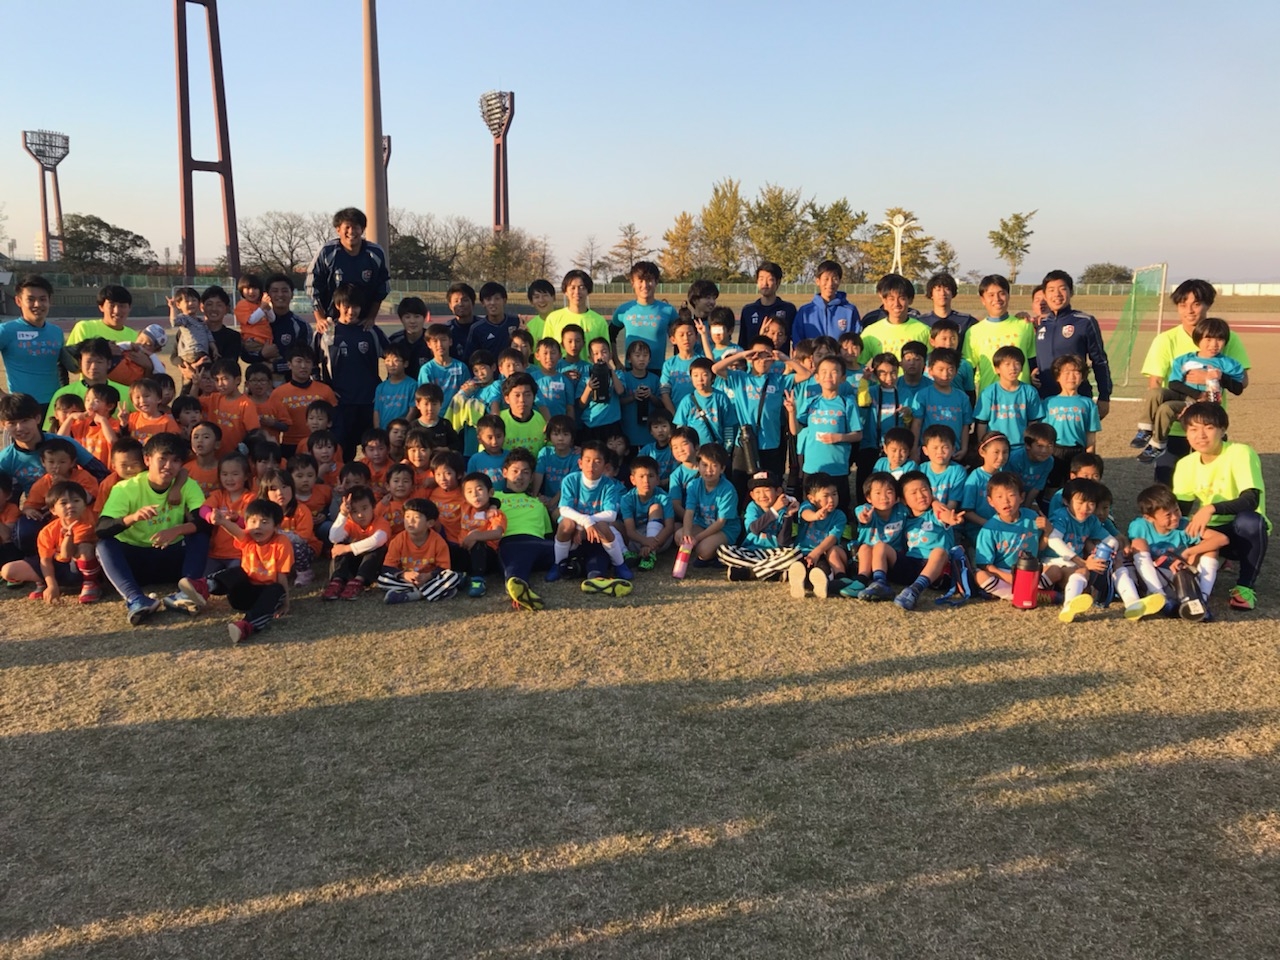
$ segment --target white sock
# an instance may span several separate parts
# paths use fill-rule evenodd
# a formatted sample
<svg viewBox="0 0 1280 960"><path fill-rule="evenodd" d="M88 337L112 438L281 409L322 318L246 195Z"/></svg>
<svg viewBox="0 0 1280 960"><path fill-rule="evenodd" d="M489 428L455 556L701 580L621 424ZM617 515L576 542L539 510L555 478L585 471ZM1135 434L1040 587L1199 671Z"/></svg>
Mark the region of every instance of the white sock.
<svg viewBox="0 0 1280 960"><path fill-rule="evenodd" d="M1143 423L1141 422L1137 424L1138 431L1152 432L1154 427L1153 423Z"/></svg>
<svg viewBox="0 0 1280 960"><path fill-rule="evenodd" d="M569 555L571 547L571 543L567 541L562 541L557 538L553 541L554 556L555 562L558 564L567 559Z"/></svg>
<svg viewBox="0 0 1280 960"><path fill-rule="evenodd" d="M663 521L650 519L647 523L646 530L646 536L650 538L655 538L660 534L663 527Z"/></svg>
<svg viewBox="0 0 1280 960"><path fill-rule="evenodd" d="M1064 603L1068 603L1073 599L1081 595L1087 589L1088 581L1087 574L1079 572L1070 575L1065 585L1064 592Z"/></svg>
<svg viewBox="0 0 1280 960"><path fill-rule="evenodd" d="M1138 603L1140 599L1136 585L1133 578L1132 570L1128 567L1120 567L1113 573L1113 583L1125 606L1128 607Z"/></svg>
<svg viewBox="0 0 1280 960"><path fill-rule="evenodd" d="M1155 566L1150 553L1144 551L1135 553L1133 557L1134 566L1149 592L1155 594L1164 594L1164 585Z"/></svg>
<svg viewBox="0 0 1280 960"><path fill-rule="evenodd" d="M621 539L615 536L611 542L602 544L611 562L616 566L623 564L623 551Z"/></svg>
<svg viewBox="0 0 1280 960"><path fill-rule="evenodd" d="M1207 601L1211 594L1215 584L1221 561L1216 557L1202 556L1197 563L1197 577L1202 596Z"/></svg>

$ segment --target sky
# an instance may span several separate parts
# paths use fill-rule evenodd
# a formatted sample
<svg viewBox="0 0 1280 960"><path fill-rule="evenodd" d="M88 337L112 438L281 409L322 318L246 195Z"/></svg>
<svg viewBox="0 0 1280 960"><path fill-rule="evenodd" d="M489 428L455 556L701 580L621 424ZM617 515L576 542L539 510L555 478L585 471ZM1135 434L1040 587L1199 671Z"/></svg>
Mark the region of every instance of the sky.
<svg viewBox="0 0 1280 960"><path fill-rule="evenodd" d="M1216 282L1280 281L1280 200L1274 159L1280 154L1280 62L1270 44L1280 28L1280 7L1273 3L1080 2L1069 5L983 1L909 4L594 2L429 4L383 0L378 9L384 131L393 137L389 203L411 211L491 222L492 142L476 103L486 89L515 90L516 113L509 139L511 225L548 238L563 270L592 233L607 248L631 221L657 246L680 210L698 211L718 179L735 178L749 197L769 181L825 203L844 197L877 221L891 205L911 209L927 234L954 244L962 272L1001 268L986 235L1012 212L1037 210L1024 279L1105 260L1136 266L1167 260L1170 280L1200 275ZM29 13L23 0L0 0L0 17L37 17L46 24L29 72L11 47L7 92L0 105L0 199L20 255L33 251L39 216L37 166L21 147L21 130L43 128L69 133L72 150L60 169L64 213L92 213L148 237L161 260L167 246L176 260L180 227L172 1L45 0ZM222 0L219 6L237 208L242 218L272 210L327 211L364 203L361 0ZM192 5L192 102L196 156L212 159L216 152L201 7ZM197 256L208 263L224 252L218 177L197 173Z"/></svg>

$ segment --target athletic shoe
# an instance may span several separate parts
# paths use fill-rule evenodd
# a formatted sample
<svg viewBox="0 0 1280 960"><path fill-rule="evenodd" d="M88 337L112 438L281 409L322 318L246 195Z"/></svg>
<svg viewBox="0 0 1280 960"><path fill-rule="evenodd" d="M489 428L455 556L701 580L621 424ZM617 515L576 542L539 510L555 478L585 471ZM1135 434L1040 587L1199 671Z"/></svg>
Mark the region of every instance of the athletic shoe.
<svg viewBox="0 0 1280 960"><path fill-rule="evenodd" d="M37 601L43 599L43 588L33 590L28 593L28 599Z"/></svg>
<svg viewBox="0 0 1280 960"><path fill-rule="evenodd" d="M892 589L887 581L881 580L873 580L873 582L860 592L857 596L858 600L869 601L876 601L893 598L893 593Z"/></svg>
<svg viewBox="0 0 1280 960"><path fill-rule="evenodd" d="M583 558L575 556L571 556L561 563L563 572L568 578L573 579L581 578L584 572Z"/></svg>
<svg viewBox="0 0 1280 960"><path fill-rule="evenodd" d="M1141 449L1147 446L1152 436L1152 431L1149 430L1139 429L1133 438L1130 443L1130 447L1136 449Z"/></svg>
<svg viewBox="0 0 1280 960"><path fill-rule="evenodd" d="M632 580L634 576L633 571L628 567L626 563L614 565L613 571L616 578L626 580Z"/></svg>
<svg viewBox="0 0 1280 960"><path fill-rule="evenodd" d="M343 586L339 595L339 599L346 601L353 601L357 600L365 589L365 585L361 579L353 578Z"/></svg>
<svg viewBox="0 0 1280 960"><path fill-rule="evenodd" d="M726 573L726 579L730 582L741 582L752 581L756 579L754 575L750 569L731 565L725 567Z"/></svg>
<svg viewBox="0 0 1280 960"><path fill-rule="evenodd" d="M143 596L129 602L126 607L126 616L130 626L138 626L150 616L161 609L163 605L162 601L157 598Z"/></svg>
<svg viewBox="0 0 1280 960"><path fill-rule="evenodd" d="M909 611L914 610L917 604L919 596L919 591L914 588L909 586L901 591L898 595L894 597L894 603L904 610Z"/></svg>
<svg viewBox="0 0 1280 960"><path fill-rule="evenodd" d="M539 611L545 609L545 603L531 588L527 582L519 578L513 578L506 580L506 592L511 599L515 608L533 611Z"/></svg>
<svg viewBox="0 0 1280 960"><path fill-rule="evenodd" d="M854 579L839 591L840 596L846 598L856 598L866 589L867 585L858 579Z"/></svg>
<svg viewBox="0 0 1280 960"><path fill-rule="evenodd" d="M645 571L652 571L656 566L657 560L656 556L652 553L639 559L638 564L640 570Z"/></svg>
<svg viewBox="0 0 1280 960"><path fill-rule="evenodd" d="M384 604L389 605L396 605L404 603L413 602L421 600L422 596L416 589L410 588L399 588L401 589L388 590L384 597Z"/></svg>
<svg viewBox="0 0 1280 960"><path fill-rule="evenodd" d="M1093 607L1094 603L1093 598L1089 593L1085 592L1066 602L1059 614L1059 620L1064 623L1072 623L1078 615L1085 613Z"/></svg>
<svg viewBox="0 0 1280 960"><path fill-rule="evenodd" d="M193 604L196 611L204 608L207 604L210 594L207 578L183 578L178 581L179 592Z"/></svg>
<svg viewBox="0 0 1280 960"><path fill-rule="evenodd" d="M818 567L814 567L809 573L809 582L812 587L815 598L824 599L828 598L830 578L824 570Z"/></svg>
<svg viewBox="0 0 1280 960"><path fill-rule="evenodd" d="M1155 462L1165 452L1163 448L1158 448L1152 445L1148 445L1136 457L1137 461L1144 464L1150 464Z"/></svg>
<svg viewBox="0 0 1280 960"><path fill-rule="evenodd" d="M241 620L228 623L228 634L233 644L240 644L247 641L254 631L252 624L245 620Z"/></svg>
<svg viewBox="0 0 1280 960"><path fill-rule="evenodd" d="M1232 609L1251 611L1256 607L1256 593L1252 588L1241 586L1232 587L1230 594L1229 605Z"/></svg>
<svg viewBox="0 0 1280 960"><path fill-rule="evenodd" d="M468 590L468 597L475 598L483 597L487 592L487 585L484 578L474 577L470 579Z"/></svg>
<svg viewBox="0 0 1280 960"><path fill-rule="evenodd" d="M1125 618L1131 620L1140 620L1146 617L1160 613L1165 609L1165 597L1160 594L1152 594L1142 598L1138 602L1126 607L1124 613Z"/></svg>
<svg viewBox="0 0 1280 960"><path fill-rule="evenodd" d="M601 594L614 597L624 597L630 594L633 589L632 583L626 579L598 577L582 581L581 586L582 592L592 594Z"/></svg>
<svg viewBox="0 0 1280 960"><path fill-rule="evenodd" d="M297 571L295 577L294 588L304 588L312 585L315 579L314 569L309 569Z"/></svg>
<svg viewBox="0 0 1280 960"><path fill-rule="evenodd" d="M26 588L28 583L27 581L5 580L5 586L9 589L14 590Z"/></svg>
<svg viewBox="0 0 1280 960"><path fill-rule="evenodd" d="M544 578L546 582L554 582L560 580L562 573L560 563L554 563L548 570Z"/></svg>
<svg viewBox="0 0 1280 960"><path fill-rule="evenodd" d="M196 616L200 611L201 607L193 600L179 590L160 598L165 609L184 613L190 616Z"/></svg>
<svg viewBox="0 0 1280 960"><path fill-rule="evenodd" d="M805 596L805 588L809 570L802 561L797 560L792 563L788 569L787 575L791 597L794 599L803 600Z"/></svg>
<svg viewBox="0 0 1280 960"><path fill-rule="evenodd" d="M639 560L639 554L634 551L626 551L623 555L623 559L624 563L631 563Z"/></svg>
<svg viewBox="0 0 1280 960"><path fill-rule="evenodd" d="M338 600L344 592L344 582L339 578L335 577L329 581L321 594L320 599L323 601L331 601Z"/></svg>
<svg viewBox="0 0 1280 960"><path fill-rule="evenodd" d="M101 587L96 580L85 580L82 584L78 600L82 604L88 604L96 602L101 598Z"/></svg>
<svg viewBox="0 0 1280 960"><path fill-rule="evenodd" d="M1063 603L1063 595L1057 591L1049 589L1039 589L1037 592L1037 606L1056 606Z"/></svg>

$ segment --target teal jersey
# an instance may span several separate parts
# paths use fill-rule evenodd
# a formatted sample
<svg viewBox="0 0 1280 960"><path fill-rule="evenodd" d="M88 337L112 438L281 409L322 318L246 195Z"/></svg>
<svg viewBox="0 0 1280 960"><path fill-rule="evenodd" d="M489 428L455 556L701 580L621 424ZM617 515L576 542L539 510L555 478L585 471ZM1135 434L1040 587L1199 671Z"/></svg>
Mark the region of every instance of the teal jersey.
<svg viewBox="0 0 1280 960"><path fill-rule="evenodd" d="M1054 466L1054 459L1050 457L1038 463L1031 461L1025 446L1013 449L1005 470L1017 474L1022 480L1024 490L1029 492L1043 489Z"/></svg>
<svg viewBox="0 0 1280 960"><path fill-rule="evenodd" d="M1100 418L1096 403L1092 398L1076 395L1071 396L1058 395L1045 399L1045 422L1055 427L1057 445L1067 447L1087 447L1087 433L1100 431L1101 427Z"/></svg>
<svg viewBox="0 0 1280 960"><path fill-rule="evenodd" d="M690 375L690 366L697 356L692 356L686 360L676 355L666 359L663 364L660 379L660 389L662 393L668 393L673 407L678 409L680 401L693 391Z"/></svg>
<svg viewBox="0 0 1280 960"><path fill-rule="evenodd" d="M659 483L667 487L672 471L677 465L669 443L660 447L655 441L645 444L640 450L640 455L653 458L659 464Z"/></svg>
<svg viewBox="0 0 1280 960"><path fill-rule="evenodd" d="M1007 523L994 515L981 530L977 536L974 548L974 562L979 567L993 566L1003 570L1012 570L1023 551L1035 557L1039 551L1040 532L1036 526L1037 516L1034 511L1022 509L1017 520L1011 523Z"/></svg>
<svg viewBox="0 0 1280 960"><path fill-rule="evenodd" d="M906 402L920 424L920 437L924 436L924 431L935 424L941 424L950 428L955 435L957 444L968 431L973 421L973 406L966 394L955 387L944 393L927 380L925 386L919 390Z"/></svg>
<svg viewBox="0 0 1280 960"><path fill-rule="evenodd" d="M502 466L506 457L506 452L500 452L492 455L482 450L470 456L466 468L468 473L480 472L488 476L493 483L495 491L502 491L504 487L504 481L502 473Z"/></svg>
<svg viewBox="0 0 1280 960"><path fill-rule="evenodd" d="M1139 517L1130 522L1128 529L1128 535L1131 540L1141 539L1147 543L1153 558L1168 555L1178 555L1199 541L1198 537L1192 538L1185 532L1190 518L1183 517L1176 528L1166 533L1159 533L1152 523L1144 517Z"/></svg>
<svg viewBox="0 0 1280 960"><path fill-rule="evenodd" d="M1060 538L1071 548L1075 556L1086 556L1086 544L1088 540L1102 541L1109 535L1096 516L1091 515L1083 521L1078 520L1065 509L1049 516L1049 521L1052 528L1052 535ZM1050 547L1046 547L1045 556L1050 557L1055 555Z"/></svg>
<svg viewBox="0 0 1280 960"><path fill-rule="evenodd" d="M862 431L861 415L855 396L839 396L828 398L820 395L810 403L806 418L807 422L797 439L797 452L802 460L804 473L809 474L823 472L836 476L848 475L853 442L828 443L819 439L818 434L844 434Z"/></svg>
<svg viewBox="0 0 1280 960"><path fill-rule="evenodd" d="M618 373L626 391L625 396L632 398L632 402L622 403L621 408L621 417L624 432L632 448L640 448L650 442L651 437L647 422L641 423L638 416L640 407L634 400L635 392L641 387L649 387L650 395L647 401L648 409L652 410L656 405L660 405L660 379L658 374L649 370L642 376L637 376L629 369Z"/></svg>
<svg viewBox="0 0 1280 960"><path fill-rule="evenodd" d="M631 520L639 532L644 534L650 510L655 504L662 510L663 522L674 519L674 509L668 494L657 488L647 500L642 500L633 487L622 495L619 517L620 521Z"/></svg>
<svg viewBox="0 0 1280 960"><path fill-rule="evenodd" d="M573 450L562 456L556 454L554 447L549 445L543 447L538 453L534 472L544 476L539 495L552 496L559 496L563 479L577 470L577 455Z"/></svg>
<svg viewBox="0 0 1280 960"><path fill-rule="evenodd" d="M906 556L926 561L934 550L939 549L949 552L955 545L953 533L950 526L942 522L930 509L921 515L912 517L906 521L905 530Z"/></svg>
<svg viewBox="0 0 1280 960"><path fill-rule="evenodd" d="M783 515L776 516L760 507L753 501L748 504L744 519L744 537L741 546L752 549L769 549L779 547L784 525L792 522L790 518ZM772 519L758 532L752 532L753 525L766 515L766 511Z"/></svg>
<svg viewBox="0 0 1280 960"><path fill-rule="evenodd" d="M984 389L980 395L973 419L988 425L989 430L1005 433L1014 451L1023 444L1025 429L1030 423L1043 420L1045 415L1043 403L1037 390L1028 383L1021 383L1013 390L1006 390L997 382Z"/></svg>
<svg viewBox="0 0 1280 960"><path fill-rule="evenodd" d="M565 478L561 485L560 508L567 508L589 516L601 513L613 512L616 516L619 509L623 487L620 482L604 475L593 486L589 486L581 472L574 472Z"/></svg>
<svg viewBox="0 0 1280 960"><path fill-rule="evenodd" d="M839 540L847 523L846 514L840 509L833 510L826 518L820 520L806 521L800 516L804 511L814 509L813 505L807 501L801 504L799 514L799 529L795 547L807 555L828 537L833 536Z"/></svg>
<svg viewBox="0 0 1280 960"><path fill-rule="evenodd" d="M672 470L668 482L668 490L673 500L677 500L683 503L684 492L690 482L700 478L700 474L695 467L690 467L684 464L677 464Z"/></svg>
<svg viewBox="0 0 1280 960"><path fill-rule="evenodd" d="M897 503L890 510L888 516L883 516L868 504L861 505L854 511L858 526L857 545L869 545L884 543L898 551L902 550L905 542L905 526L912 513L902 504Z"/></svg>
<svg viewBox="0 0 1280 960"><path fill-rule="evenodd" d="M730 438L726 429L729 404L726 396L713 390L710 396L703 396L692 390L678 403L673 422L677 427L690 426L698 433L700 443L718 443L726 446L730 446Z"/></svg>
<svg viewBox="0 0 1280 960"><path fill-rule="evenodd" d="M705 529L722 518L725 522L722 529L730 544L736 544L742 532L742 523L739 516L737 493L729 479L721 475L714 489L708 490L701 476L686 486L683 503L686 510L692 512L694 525Z"/></svg>
<svg viewBox="0 0 1280 960"><path fill-rule="evenodd" d="M926 461L919 467L929 480L935 499L945 504L954 502L958 505L962 502L964 485L968 475L964 468L955 463L949 463L941 473L935 473L931 462Z"/></svg>
<svg viewBox="0 0 1280 960"><path fill-rule="evenodd" d="M873 467L873 472L884 472L889 473L896 479L901 479L906 473L920 469L916 461L909 459L905 461L898 467L892 467L887 456L881 456L875 463Z"/></svg>
<svg viewBox="0 0 1280 960"><path fill-rule="evenodd" d="M533 376L536 387L535 406L545 408L549 416L572 415L575 408L575 391L567 377L560 372L548 373L539 366L530 366L529 373Z"/></svg>

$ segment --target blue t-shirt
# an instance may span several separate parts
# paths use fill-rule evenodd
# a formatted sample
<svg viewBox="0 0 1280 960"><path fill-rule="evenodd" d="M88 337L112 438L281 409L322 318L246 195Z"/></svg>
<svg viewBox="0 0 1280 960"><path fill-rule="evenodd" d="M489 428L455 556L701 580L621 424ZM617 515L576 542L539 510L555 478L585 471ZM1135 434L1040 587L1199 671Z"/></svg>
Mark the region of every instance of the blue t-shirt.
<svg viewBox="0 0 1280 960"><path fill-rule="evenodd" d="M13 495L9 502L17 503L20 496L28 492L32 484L45 474L39 455L34 448L30 450L24 450L11 442L0 451L0 471L9 475L13 481ZM59 437L72 444L76 451L76 460L77 464L88 469L98 479L107 477L108 471L90 452L70 437ZM42 432L42 440L58 437L54 432Z"/></svg>
<svg viewBox="0 0 1280 960"><path fill-rule="evenodd" d="M975 421L987 423L989 430L1003 433L1008 437L1011 447L1015 450L1023 444L1025 429L1031 423L1044 419L1044 406L1038 391L1028 383L1020 383L1013 391L1005 390L998 381L982 390L974 416Z"/></svg>
<svg viewBox="0 0 1280 960"><path fill-rule="evenodd" d="M528 371L534 379L536 387L535 406L546 408L548 416L565 415L573 415L575 395L575 391L569 380L561 372L547 373L541 366L533 365Z"/></svg>
<svg viewBox="0 0 1280 960"><path fill-rule="evenodd" d="M975 390L975 371L973 365L969 360L961 358L958 368L951 382L953 389L957 389L967 394L973 394ZM931 380L933 379L926 368L925 377Z"/></svg>
<svg viewBox="0 0 1280 960"><path fill-rule="evenodd" d="M686 360L676 355L667 358L663 363L660 379L660 389L665 389L669 392L672 406L678 408L680 401L686 396L693 391L689 370L692 363L698 356L692 356Z"/></svg>
<svg viewBox="0 0 1280 960"><path fill-rule="evenodd" d="M993 566L1003 570L1012 570L1023 551L1035 556L1039 553L1040 532L1036 526L1037 516L1034 511L1022 509L1017 520L1010 524L993 515L977 536L974 548L974 563L980 567Z"/></svg>
<svg viewBox="0 0 1280 960"><path fill-rule="evenodd" d="M1153 558L1168 555L1178 555L1199 541L1198 537L1192 538L1185 532L1190 518L1183 517L1176 528L1166 533L1160 533L1150 521L1143 517L1139 517L1131 521L1128 528L1128 536L1130 540L1142 539L1146 542Z"/></svg>
<svg viewBox="0 0 1280 960"><path fill-rule="evenodd" d="M384 430L392 420L406 417L414 403L414 397L418 384L416 380L406 377L397 384L387 380L381 382L375 390L374 405L381 426Z"/></svg>
<svg viewBox="0 0 1280 960"><path fill-rule="evenodd" d="M795 547L807 555L829 536L834 536L838 542L848 521L845 513L839 509L834 509L825 519L809 521L804 520L802 515L805 511L815 509L813 504L806 501L800 505L798 534Z"/></svg>
<svg viewBox="0 0 1280 960"><path fill-rule="evenodd" d="M858 525L857 544L871 546L882 542L897 551L903 550L905 542L905 530L906 522L911 516L910 512L902 503L895 503L887 516L883 516L868 504L863 504L854 511Z"/></svg>
<svg viewBox="0 0 1280 960"><path fill-rule="evenodd" d="M955 463L949 463L941 473L935 473L931 462L927 461L922 464L920 468L930 482L934 498L945 504L949 504L953 501L958 504L962 501L964 486L968 475L963 467Z"/></svg>
<svg viewBox="0 0 1280 960"><path fill-rule="evenodd" d="M467 473L481 472L487 475L493 483L496 491L501 491L504 487L504 479L502 473L502 466L507 454L503 451L493 455L481 450L471 455L467 463Z"/></svg>
<svg viewBox="0 0 1280 960"><path fill-rule="evenodd" d="M649 410L661 405L660 392L660 378L657 372L648 369L643 377L638 377L629 369L618 373L628 396L634 397L636 390L643 385L650 389L650 396L647 401ZM651 437L647 423L640 423L638 417L638 405L634 401L621 405L621 416L623 429L631 446L637 448L641 447L650 442Z"/></svg>
<svg viewBox="0 0 1280 960"><path fill-rule="evenodd" d="M539 495L550 496L558 496L565 477L577 470L577 455L572 449L563 456L557 455L553 446L547 445L538 452L534 472L544 476Z"/></svg>
<svg viewBox="0 0 1280 960"><path fill-rule="evenodd" d="M747 507L744 519L744 534L742 547L752 549L770 549L779 547L784 525L792 522L790 517L783 515L774 516L770 510L770 521L759 531L753 533L751 528L767 513L752 500Z"/></svg>
<svg viewBox="0 0 1280 960"><path fill-rule="evenodd" d="M724 395L713 390L710 396L703 396L694 391L690 392L678 403L673 422L677 427L688 426L696 430L700 443L717 443L728 446L732 442L727 432L728 400Z"/></svg>
<svg viewBox="0 0 1280 960"><path fill-rule="evenodd" d="M817 433L832 433L845 434L862 431L862 424L855 396L828 398L820 396L809 405L806 425L801 429L796 453L803 459L803 471L807 474L823 472L837 476L848 475L853 442L827 443L817 439Z"/></svg>
<svg viewBox="0 0 1280 960"><path fill-rule="evenodd" d="M1059 537L1073 550L1075 555L1084 557L1086 549L1086 540L1103 540L1109 535L1097 517L1090 515L1082 522L1073 517L1068 510L1063 509L1049 516L1053 534ZM1046 546L1045 553L1047 557L1055 555L1051 547Z"/></svg>
<svg viewBox="0 0 1280 960"><path fill-rule="evenodd" d="M695 467L690 467L682 463L678 463L673 467L668 479L668 489L673 500L683 503L684 492L689 484L695 480L700 480L700 474Z"/></svg>
<svg viewBox="0 0 1280 960"><path fill-rule="evenodd" d="M973 406L966 394L954 386L945 394L931 383L926 381L926 385L905 402L920 423L920 437L931 425L940 424L948 426L955 434L957 445L967 432L973 420Z"/></svg>
<svg viewBox="0 0 1280 960"><path fill-rule="evenodd" d="M1078 395L1067 396L1059 394L1044 400L1045 422L1055 427L1057 444L1066 447L1085 447L1087 443L1087 433L1100 431L1101 425L1096 403L1092 398Z"/></svg>
<svg viewBox="0 0 1280 960"><path fill-rule="evenodd" d="M1031 492L1043 489L1054 466L1054 459L1050 457L1038 463L1032 462L1024 445L1012 450L1010 457L1005 469L1020 476L1022 480L1024 491Z"/></svg>
<svg viewBox="0 0 1280 960"><path fill-rule="evenodd" d="M36 327L20 317L0 323L0 355L3 359L9 392L28 394L42 404L47 404L59 387L58 359L65 340L63 332L57 325L47 320L42 326Z"/></svg>
<svg viewBox="0 0 1280 960"><path fill-rule="evenodd" d="M923 514L909 518L905 525L905 535L906 555L914 559L927 560L934 549L941 549L948 552L955 546L954 537L950 526L944 523L930 510L926 510Z"/></svg>
<svg viewBox="0 0 1280 960"><path fill-rule="evenodd" d="M423 364L419 371L418 380L419 384L434 383L441 388L443 396L441 411L447 412L453 398L463 383L470 379L470 371L464 364L456 360L452 360L446 365L442 365L433 359Z"/></svg>
<svg viewBox="0 0 1280 960"><path fill-rule="evenodd" d="M694 524L704 530L722 518L725 522L722 531L730 544L735 544L741 535L742 525L738 511L738 500L736 490L726 476L721 476L713 490L707 490L704 480L700 477L686 485L683 503L686 511L692 511Z"/></svg>
<svg viewBox="0 0 1280 960"><path fill-rule="evenodd" d="M597 402L589 398L581 409L581 422L584 427L601 427L611 424L620 423L622 416L620 398L614 388L613 378L609 377L605 387L608 398L606 402Z"/></svg>
<svg viewBox="0 0 1280 960"><path fill-rule="evenodd" d="M977 467L970 472L964 484L961 501L961 509L970 514L984 520L990 520L995 514L994 508L989 503L987 497L987 486L993 475L981 467ZM972 538L980 528L977 524L966 522L966 530Z"/></svg>
<svg viewBox="0 0 1280 960"><path fill-rule="evenodd" d="M641 534L645 534L650 509L656 504L661 508L663 522L674 519L674 509L666 492L656 488L648 500L642 500L636 490L633 488L628 490L622 495L619 518L620 522L630 519Z"/></svg>
<svg viewBox="0 0 1280 960"><path fill-rule="evenodd" d="M577 471L565 477L561 484L560 505L561 509L568 508L589 516L604 512L612 512L616 514L620 507L623 488L621 482L607 476L600 477L594 487L588 487L581 472Z"/></svg>
<svg viewBox="0 0 1280 960"><path fill-rule="evenodd" d="M781 432L784 392L795 385L794 375L770 371L758 376L750 371L727 370L718 383L725 383L726 395L730 395L737 424L755 426L759 410L759 425L757 431L757 445L760 450L775 450L781 445ZM764 405L760 409L761 388L766 391Z"/></svg>
<svg viewBox="0 0 1280 960"><path fill-rule="evenodd" d="M903 464L895 468L891 466L888 456L881 456L873 466L873 472L884 472L889 473L896 479L901 479L906 473L920 469L915 460L910 459L906 460Z"/></svg>
<svg viewBox="0 0 1280 960"><path fill-rule="evenodd" d="M1236 380L1242 380L1245 372L1243 365L1237 360L1225 354L1220 354L1214 357L1201 357L1196 353L1181 354L1173 360L1168 378L1170 382L1178 381L1203 393L1204 386L1186 384L1185 375L1188 370L1195 370L1213 368Z"/></svg>
<svg viewBox="0 0 1280 960"><path fill-rule="evenodd" d="M659 464L659 482L666 487L673 470L677 465L669 443L660 448L655 441L645 444L640 450L640 455L653 458Z"/></svg>
<svg viewBox="0 0 1280 960"><path fill-rule="evenodd" d="M667 353L669 325L678 317L678 311L668 303L659 301L643 306L633 299L620 305L612 314L611 325L622 327L625 334L625 346L629 347L633 342L641 341L647 344L650 350L650 364L656 368L660 366Z"/></svg>

